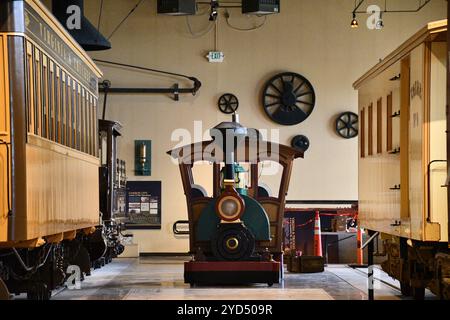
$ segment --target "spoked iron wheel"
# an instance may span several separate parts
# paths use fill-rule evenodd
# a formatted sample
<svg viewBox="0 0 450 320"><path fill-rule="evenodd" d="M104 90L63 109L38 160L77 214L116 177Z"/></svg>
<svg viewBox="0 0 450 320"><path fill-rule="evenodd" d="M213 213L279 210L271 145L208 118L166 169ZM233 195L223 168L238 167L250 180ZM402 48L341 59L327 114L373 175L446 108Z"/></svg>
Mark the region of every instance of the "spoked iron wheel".
<svg viewBox="0 0 450 320"><path fill-rule="evenodd" d="M345 112L341 114L340 114L336 120L336 133L340 136L346 139L350 139L356 137L358 134L358 115L352 112Z"/></svg>
<svg viewBox="0 0 450 320"><path fill-rule="evenodd" d="M307 119L314 109L316 99L314 90L310 82L302 76L296 73L287 72L276 75L267 82L263 92L263 104L266 114L274 121L283 125L295 125L300 123Z"/></svg>
<svg viewBox="0 0 450 320"><path fill-rule="evenodd" d="M235 95L231 94L223 94L219 99L218 104L220 111L226 114L232 114L238 110L239 104L238 98Z"/></svg>

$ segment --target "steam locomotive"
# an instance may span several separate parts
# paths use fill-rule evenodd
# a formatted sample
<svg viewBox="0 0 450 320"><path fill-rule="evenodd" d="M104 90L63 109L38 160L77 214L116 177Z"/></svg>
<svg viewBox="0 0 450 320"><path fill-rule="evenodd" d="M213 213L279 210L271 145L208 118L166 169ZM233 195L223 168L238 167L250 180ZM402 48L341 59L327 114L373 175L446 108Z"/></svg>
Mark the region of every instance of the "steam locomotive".
<svg viewBox="0 0 450 320"><path fill-rule="evenodd" d="M213 140L197 143L172 150L167 153L178 161L187 202L190 233L190 251L193 256L192 261L185 263L184 282L194 285L266 283L272 285L279 282L282 263L282 222L287 191L293 160L303 156L302 152L287 146L265 141L257 130L244 127L239 123L237 115L233 115L233 121L222 123L210 130ZM266 161L276 162L282 169L280 187L277 195L272 195L258 183L261 167ZM195 184L192 170L195 163L205 161L213 165L213 194L210 198L203 187Z"/></svg>

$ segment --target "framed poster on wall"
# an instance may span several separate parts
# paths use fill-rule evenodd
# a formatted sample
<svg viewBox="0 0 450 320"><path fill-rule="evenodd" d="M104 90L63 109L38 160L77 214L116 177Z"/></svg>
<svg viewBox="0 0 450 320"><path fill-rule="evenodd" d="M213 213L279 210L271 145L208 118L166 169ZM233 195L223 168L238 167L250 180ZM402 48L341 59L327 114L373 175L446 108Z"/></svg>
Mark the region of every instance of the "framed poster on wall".
<svg viewBox="0 0 450 320"><path fill-rule="evenodd" d="M128 229L161 229L161 181L127 181L126 204L126 217L123 221Z"/></svg>

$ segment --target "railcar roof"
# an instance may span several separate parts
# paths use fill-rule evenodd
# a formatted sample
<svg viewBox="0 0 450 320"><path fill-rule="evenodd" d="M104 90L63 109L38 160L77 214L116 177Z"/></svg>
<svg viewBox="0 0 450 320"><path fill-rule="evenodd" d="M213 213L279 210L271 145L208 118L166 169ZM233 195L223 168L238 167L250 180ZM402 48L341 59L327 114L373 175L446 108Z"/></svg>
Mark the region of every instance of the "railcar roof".
<svg viewBox="0 0 450 320"><path fill-rule="evenodd" d="M422 28L390 54L384 59L377 64L356 81L353 85L354 89L359 89L362 84L376 76L407 55L415 48L425 41L437 41L439 36L447 31L447 19L428 23L425 27Z"/></svg>
<svg viewBox="0 0 450 320"><path fill-rule="evenodd" d="M87 53L70 34L63 26L53 15L50 11L41 1L37 0L26 0L27 3L31 5L34 9L38 9L38 12L51 27L71 46L74 51L82 57L84 61L92 70L99 77L103 76L102 72L92 59Z"/></svg>

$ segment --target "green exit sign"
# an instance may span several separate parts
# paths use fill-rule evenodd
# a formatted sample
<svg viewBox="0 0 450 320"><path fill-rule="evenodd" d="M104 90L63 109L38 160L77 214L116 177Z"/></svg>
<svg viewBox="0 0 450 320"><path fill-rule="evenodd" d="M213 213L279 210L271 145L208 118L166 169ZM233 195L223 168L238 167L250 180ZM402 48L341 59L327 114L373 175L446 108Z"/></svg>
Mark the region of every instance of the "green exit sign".
<svg viewBox="0 0 450 320"><path fill-rule="evenodd" d="M211 51L207 56L209 62L214 63L220 63L224 61L224 54L223 52L215 51Z"/></svg>

